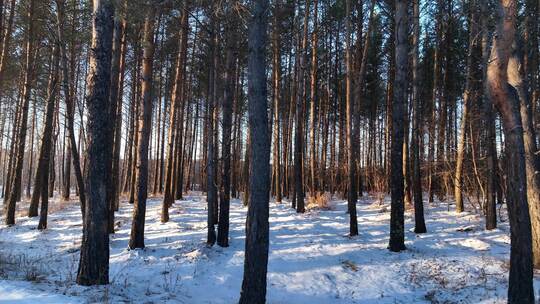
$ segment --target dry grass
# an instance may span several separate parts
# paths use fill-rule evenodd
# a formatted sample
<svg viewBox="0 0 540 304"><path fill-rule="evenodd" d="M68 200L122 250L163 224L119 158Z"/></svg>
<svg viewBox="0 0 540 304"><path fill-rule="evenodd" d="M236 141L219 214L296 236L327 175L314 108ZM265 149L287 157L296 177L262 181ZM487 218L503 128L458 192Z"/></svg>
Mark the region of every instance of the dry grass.
<svg viewBox="0 0 540 304"><path fill-rule="evenodd" d="M44 280L46 276L45 267L39 258L31 257L26 254L14 254L10 252L0 252L0 278L8 279L13 278L21 278L27 281L39 282Z"/></svg>
<svg viewBox="0 0 540 304"><path fill-rule="evenodd" d="M344 260L343 262L342 260L342 265L345 269L349 269L354 272L357 272L359 269L358 265L352 261L348 260Z"/></svg>
<svg viewBox="0 0 540 304"><path fill-rule="evenodd" d="M310 210L333 210L335 206L332 200L330 193L326 192L322 193L316 193L315 196L309 196L307 199L307 209Z"/></svg>
<svg viewBox="0 0 540 304"><path fill-rule="evenodd" d="M80 204L78 198L74 196L69 200L64 200L58 197L49 198L48 210L48 214L52 214L63 210L71 206L78 205ZM23 218L28 216L28 209L30 204L29 199L23 196L22 201L16 202L16 210L15 215L16 219ZM3 217L5 213L5 205L0 205L0 217Z"/></svg>

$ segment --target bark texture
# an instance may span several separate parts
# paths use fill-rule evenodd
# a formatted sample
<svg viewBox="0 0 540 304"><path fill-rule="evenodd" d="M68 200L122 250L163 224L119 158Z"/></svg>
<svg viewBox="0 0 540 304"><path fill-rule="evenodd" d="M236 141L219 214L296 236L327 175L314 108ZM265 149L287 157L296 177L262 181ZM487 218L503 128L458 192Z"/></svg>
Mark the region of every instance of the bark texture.
<svg viewBox="0 0 540 304"><path fill-rule="evenodd" d="M500 0L497 9L499 23L496 28L487 73L487 78L490 97L501 115L505 137L505 148L506 158L513 160L507 164L507 201L511 235L510 271L509 278L508 303L534 303L533 281L531 225L528 206L527 195L525 150L523 136L523 127L520 112L520 106L516 89L509 84L508 74L508 65L516 35L517 0Z"/></svg>
<svg viewBox="0 0 540 304"><path fill-rule="evenodd" d="M111 146L110 137L109 96L114 6L111 0L94 0L93 8L92 36L89 60L89 69L87 81L87 91L86 102L88 111L87 132L87 151L88 167L85 178L88 200L85 209L85 218L83 222L83 233L77 279L77 283L81 285L100 285L109 283L109 246L107 189L109 184L110 168L107 161L109 157L108 149L104 148Z"/></svg>
<svg viewBox="0 0 540 304"><path fill-rule="evenodd" d="M249 204L246 225L246 236L244 272L239 304L265 304L266 296L267 270L269 243L269 202L270 180L270 136L268 128L266 75L266 64L265 57L267 44L268 0L253 0L251 4L251 16L249 24L248 47L248 77L249 123L251 138L251 159L249 179L250 188L249 197Z"/></svg>
<svg viewBox="0 0 540 304"><path fill-rule="evenodd" d="M403 167L402 163L403 157L404 123L405 106L407 99L407 69L408 57L407 34L408 28L407 1L401 0L396 0L395 24L396 50L396 75L394 87L394 96L392 105L393 119L390 172L391 176L391 204L390 237L389 248L391 251L398 252L405 249L404 238L404 186Z"/></svg>
<svg viewBox="0 0 540 304"><path fill-rule="evenodd" d="M146 202L148 191L148 157L150 133L152 126L152 116L153 104L152 94L153 72L154 48L154 29L156 9L155 5L147 1L147 14L144 27L144 45L142 78L141 99L142 104L139 119L139 141L137 149L137 155L136 190L136 195L133 210L133 219L129 244L129 248L133 249L138 248L144 248L144 229L146 206ZM111 209L110 212L115 212Z"/></svg>

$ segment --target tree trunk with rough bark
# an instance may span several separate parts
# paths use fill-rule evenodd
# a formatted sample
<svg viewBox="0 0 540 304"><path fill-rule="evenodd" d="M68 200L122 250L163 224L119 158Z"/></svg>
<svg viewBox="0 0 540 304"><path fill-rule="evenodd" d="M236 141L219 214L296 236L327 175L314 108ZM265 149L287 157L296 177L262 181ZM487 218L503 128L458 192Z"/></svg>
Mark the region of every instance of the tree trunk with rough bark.
<svg viewBox="0 0 540 304"><path fill-rule="evenodd" d="M527 200L526 167L522 120L520 114L520 106L517 93L509 83L508 72L508 65L512 50L512 44L515 43L516 31L517 1L513 0L500 0L497 9L499 23L496 28L487 73L487 83L491 99L501 115L505 137L505 148L506 158L513 160L507 164L507 202L511 233L510 271L509 278L508 303L534 303L531 225Z"/></svg>
<svg viewBox="0 0 540 304"><path fill-rule="evenodd" d="M352 79L353 75L351 43L351 20L352 16L351 7L351 1L347 0L346 3L346 54L346 86L345 90L346 106L346 127L347 149L347 158L348 177L347 190L348 210L350 221L350 228L349 235L354 236L358 235L358 230L356 210L357 195L356 186L356 167L354 149L353 113L354 105L354 100L352 96Z"/></svg>
<svg viewBox="0 0 540 304"><path fill-rule="evenodd" d="M219 216L218 227L217 244L222 247L229 247L229 219L230 199L231 177L231 143L232 121L232 110L234 94L234 79L235 63L237 55L236 44L237 37L236 35L237 25L235 12L229 7L228 18L226 27L227 43L226 48L225 71L225 81L224 94L222 104L222 146L221 157L222 161L221 170L221 178L219 204Z"/></svg>
<svg viewBox="0 0 540 304"><path fill-rule="evenodd" d="M268 0L253 0L251 4L251 16L249 24L248 45L249 52L248 57L248 79L249 125L251 136L251 164L249 177L250 185L249 204L246 225L246 238L244 268L244 273L239 304L262 304L266 302L266 290L269 241L269 201L270 179L270 138L268 126L266 78L266 64L265 59L267 43Z"/></svg>
<svg viewBox="0 0 540 304"><path fill-rule="evenodd" d="M77 279L77 283L81 285L100 285L109 283L109 249L107 188L109 183L110 167L107 160L110 156L106 147L112 146L109 125L111 121L109 115L109 97L111 62L114 6L112 0L94 0L92 24L92 35L90 52L86 102L88 111L87 124L87 153L88 165L86 173L86 188L88 192L88 200L85 206L85 218L83 222L83 233Z"/></svg>
<svg viewBox="0 0 540 304"><path fill-rule="evenodd" d="M523 55L520 51L519 46L519 42L515 42L513 46L513 53L509 59L508 68L508 82L516 91L520 106L520 112L523 128L523 135L525 155L527 198L531 222L533 263L534 268L540 268L540 174L540 161L537 154L538 150L536 142L536 133L533 124L532 106L528 94L527 82L522 75L524 75L523 64Z"/></svg>
<svg viewBox="0 0 540 304"><path fill-rule="evenodd" d="M402 161L403 157L404 121L405 106L407 98L407 77L408 53L407 36L408 28L407 1L403 0L396 0L395 22L396 74L394 89L394 96L392 105L393 119L392 141L391 146L391 167L390 171L391 175L391 207L390 230L390 238L389 247L390 251L398 252L405 249L404 238L404 182Z"/></svg>
<svg viewBox="0 0 540 304"><path fill-rule="evenodd" d="M136 196L133 208L133 217L129 245L129 249L144 248L144 230L146 207L146 201L148 193L148 164L149 142L152 125L152 119L153 101L152 96L153 74L154 46L154 29L156 10L156 5L149 1L146 4L147 14L145 18L144 33L143 39L144 43L143 64L142 68L141 109L139 116L139 140L137 148L137 166L135 188L136 186ZM108 212L114 212L112 209Z"/></svg>
<svg viewBox="0 0 540 304"><path fill-rule="evenodd" d="M15 224L15 218L16 202L19 200L25 149L26 141L28 114L34 75L34 30L34 20L35 0L30 0L27 16L28 18L27 38L25 51L26 60L24 81L20 112L19 131L16 140L16 151L13 169L9 179L10 187L4 201L6 208L5 225L10 226Z"/></svg>
<svg viewBox="0 0 540 304"><path fill-rule="evenodd" d="M413 20L414 24L413 33L413 57L412 61L413 67L412 75L413 87L413 116L411 146L412 168L411 176L415 218L415 233L423 233L427 232L424 217L424 212L422 186L420 147L421 127L422 123L420 94L419 67L419 51L420 29L420 0L414 0L413 5Z"/></svg>
<svg viewBox="0 0 540 304"><path fill-rule="evenodd" d="M212 33L211 59L213 64L209 69L209 93L207 97L208 107L207 117L206 117L208 126L207 141L207 155L206 178L208 215L207 224L208 233L207 234L207 246L214 246L216 239L215 226L217 219L215 218L217 203L216 169L215 157L215 145L217 144L215 141L215 130L216 126L215 119L217 117L215 92L214 91L216 88L215 83L217 68L215 65L217 56L217 49L215 36L216 32ZM215 32L215 21L213 21L213 29Z"/></svg>
<svg viewBox="0 0 540 304"><path fill-rule="evenodd" d="M113 139L111 167L111 177L109 200L109 233L114 233L114 212L118 209L119 201L119 171L120 161L119 157L120 153L121 143L122 98L123 88L123 76L125 61L125 52L126 48L125 35L125 27L126 23L125 16L126 12L127 0L123 0L121 5L118 0L119 9L115 12L112 54L111 71L110 108L110 113L113 123Z"/></svg>
<svg viewBox="0 0 540 304"><path fill-rule="evenodd" d="M464 206L462 194L463 180L462 176L463 172L463 165L465 154L465 148L468 119L469 119L469 110L471 99L474 99L473 93L474 71L476 64L474 50L476 46L478 31L476 19L477 18L476 9L477 8L475 0L471 0L469 3L471 11L469 18L469 43L467 59L467 66L465 90L463 94L463 99L462 116L460 124L459 135L456 158L456 165L454 179L454 196L456 203L456 212L460 213L464 211Z"/></svg>
<svg viewBox="0 0 540 304"><path fill-rule="evenodd" d="M29 213L29 217L37 216L37 211L40 199L41 201L41 209L40 220L38 225L38 229L45 229L47 225L48 199L48 176L51 156L52 144L52 138L54 114L55 109L58 78L58 69L59 57L58 46L55 46L52 51L51 70L49 78L45 118L43 125L40 152L38 160L38 165L35 176L34 184Z"/></svg>
<svg viewBox="0 0 540 304"><path fill-rule="evenodd" d="M315 197L318 190L317 178L316 139L316 98L318 97L317 92L317 82L318 56L317 52L318 46L318 0L313 0L313 24L311 62L310 92L310 127L309 131L310 151L310 196Z"/></svg>
<svg viewBox="0 0 540 304"><path fill-rule="evenodd" d="M494 174L487 174L486 189L486 229L491 230L497 228L497 217L496 206L498 183L498 177L497 153L495 141L495 120L493 110L493 104L489 94L487 83L487 70L490 48L488 28L488 18L487 14L488 10L487 3L483 0L480 4L481 26L482 38L481 36L482 52L482 76L483 106L482 111L484 114L484 121L486 128L486 162L488 171Z"/></svg>
<svg viewBox="0 0 540 304"><path fill-rule="evenodd" d="M62 74L62 88L64 95L66 105L67 121L67 126L69 137L71 157L75 173L78 188L82 214L84 220L85 216L86 188L80 163L80 157L76 142L74 125L75 127L75 103L74 88L71 87L72 81L71 76L68 70L68 60L65 40L64 39L65 5L65 0L57 0L57 32L60 43L60 54Z"/></svg>

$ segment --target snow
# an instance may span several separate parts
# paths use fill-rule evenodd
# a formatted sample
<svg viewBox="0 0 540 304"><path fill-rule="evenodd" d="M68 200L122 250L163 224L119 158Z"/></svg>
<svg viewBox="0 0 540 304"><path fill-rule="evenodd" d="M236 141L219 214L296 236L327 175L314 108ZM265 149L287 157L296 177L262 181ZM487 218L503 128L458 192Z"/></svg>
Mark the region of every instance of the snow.
<svg viewBox="0 0 540 304"><path fill-rule="evenodd" d="M281 204L271 203L270 244L267 303L506 303L509 248L509 230L507 222L500 223L500 228L485 232L483 216L472 213L454 214L445 203L426 205L427 234L415 235L412 209L406 212L406 252L392 253L387 250L389 222L388 201L380 202L370 197L358 201L359 237L348 238L348 218L345 201L335 200L333 210L313 210L304 214L296 214L287 201ZM245 215L247 210L238 199L231 202L230 248L206 247L206 198L198 193L190 193L170 209L170 223L160 224L161 199L157 198L148 199L144 250L128 250L132 206L124 202L116 216L117 232L111 236L110 273L111 285L85 288L74 283L78 264L81 230L80 207L70 202L50 214L48 230L41 232L36 230L38 219L21 218L13 228L0 225L0 303L55 303L105 302L160 303L234 303L238 301L243 271ZM539 278L534 280L538 298Z"/></svg>
<svg viewBox="0 0 540 304"><path fill-rule="evenodd" d="M25 303L32 304L37 302L42 303L78 303L81 299L77 300L63 295L53 294L45 290L41 290L33 284L29 282L19 281L10 281L0 280L0 303L17 303L21 304Z"/></svg>

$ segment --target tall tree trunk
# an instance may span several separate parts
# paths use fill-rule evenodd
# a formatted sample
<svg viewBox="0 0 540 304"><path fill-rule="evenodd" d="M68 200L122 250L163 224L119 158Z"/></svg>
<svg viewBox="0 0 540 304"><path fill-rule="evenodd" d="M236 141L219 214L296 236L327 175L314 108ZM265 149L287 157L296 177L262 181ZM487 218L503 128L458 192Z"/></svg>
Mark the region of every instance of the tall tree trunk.
<svg viewBox="0 0 540 304"><path fill-rule="evenodd" d="M513 53L509 59L508 68L508 83L516 90L520 105L520 111L523 127L523 135L525 155L527 194L527 198L531 223L532 240L533 264L535 268L540 268L540 175L537 173L540 172L540 161L537 154L536 133L533 124L532 106L529 99L526 79L522 77L523 73L522 54L518 48L520 43L515 42Z"/></svg>
<svg viewBox="0 0 540 304"><path fill-rule="evenodd" d="M175 167L174 168L175 158L174 150L176 141L182 136L175 128L178 119L180 119L179 114L180 103L181 103L183 71L182 58L184 58L183 49L184 43L183 41L188 38L183 35L184 31L183 30L179 36L179 50L176 61L175 77L170 109L169 122L169 130L167 150L167 156L164 198L162 206L161 218L161 222L169 222L169 214L168 210L174 201L174 183L173 183ZM183 24L186 17L187 19L187 7L185 7L182 14L181 24Z"/></svg>
<svg viewBox="0 0 540 304"><path fill-rule="evenodd" d="M298 54L299 58L299 63L297 84L298 86L296 101L296 119L294 161L294 171L296 212L303 213L305 212L304 196L303 171L303 161L304 139L303 124L304 124L305 90L305 81L304 77L306 68L305 60L307 47L309 10L310 1L307 0L305 6L304 27L303 25L302 51Z"/></svg>
<svg viewBox="0 0 540 304"><path fill-rule="evenodd" d="M315 140L316 126L316 109L317 87L317 79L318 59L317 55L318 41L318 0L313 0L313 22L312 45L311 73L310 92L310 128L309 132L310 150L310 194L313 198L318 190L316 171L316 144Z"/></svg>
<svg viewBox="0 0 540 304"><path fill-rule="evenodd" d="M26 54L26 61L22 102L21 106L19 130L17 137L17 152L13 169L10 181L10 190L5 199L4 203L6 206L5 224L10 226L15 224L15 218L16 202L19 198L23 167L25 146L26 142L27 124L30 100L32 87L35 61L33 61L34 49L34 18L35 0L30 0L27 17L28 17L28 24L26 46L25 50Z"/></svg>
<svg viewBox="0 0 540 304"><path fill-rule="evenodd" d="M71 182L71 152L69 139L69 135L65 134L64 138L65 146L66 146L65 151L65 161L63 170L62 193L62 198L67 201L68 201L70 196Z"/></svg>
<svg viewBox="0 0 540 304"><path fill-rule="evenodd" d="M267 43L268 0L253 0L252 4L248 38L248 80L249 124L252 146L251 152L250 185L249 205L246 223L246 238L243 280L239 304L262 304L266 302L266 284L269 244L269 222L270 154L270 137L268 127L266 77L266 64L265 59Z"/></svg>
<svg viewBox="0 0 540 304"><path fill-rule="evenodd" d="M229 6L228 19L228 24L226 25L227 37L225 72L225 85L222 106L223 113L222 120L222 147L221 156L222 160L221 173L221 179L219 204L219 216L217 242L220 247L228 247L229 229L230 190L231 178L231 140L232 118L232 109L234 94L234 76L236 56L236 32L238 26L236 20L235 12Z"/></svg>
<svg viewBox="0 0 540 304"><path fill-rule="evenodd" d="M408 28L407 1L403 0L395 0L396 7L395 18L396 75L394 87L394 96L392 105L393 119L392 141L391 148L391 204L390 237L389 248L391 251L398 252L405 249L404 240L404 182L402 161L403 157L403 146L404 120L405 106L407 98L407 75L408 53L407 36Z"/></svg>
<svg viewBox="0 0 540 304"><path fill-rule="evenodd" d="M158 192L158 183L160 172L160 156L161 152L160 147L160 143L161 133L164 132L165 124L162 128L162 112L163 104L162 100L163 98L162 94L163 90L163 59L161 59L159 65L157 69L159 71L157 76L159 80L157 87L158 92L157 97L157 133L155 137L156 154L155 159L152 193L155 197ZM160 41L160 48L164 47L163 46L164 41L162 38Z"/></svg>
<svg viewBox="0 0 540 304"><path fill-rule="evenodd" d="M275 183L274 182L275 192L275 199L278 204L282 201L281 176L280 145L280 122L279 118L281 93L281 41L280 37L281 33L281 20L280 13L282 9L280 0L277 0L274 6L274 21L272 32L272 51L273 49L272 58L272 82L273 92L274 120L274 126L273 135L274 139L273 154L273 168Z"/></svg>
<svg viewBox="0 0 540 304"><path fill-rule="evenodd" d="M460 126L460 131L456 159L456 166L454 178L454 195L456 203L456 212L459 213L463 212L464 208L462 193L463 181L462 179L466 137L470 102L473 92L474 71L475 59L474 49L476 48L476 43L478 32L476 20L477 15L476 12L477 7L475 0L470 0L469 5L471 10L469 18L469 46L467 60L467 66L465 90L463 94L463 99L462 116Z"/></svg>
<svg viewBox="0 0 540 304"><path fill-rule="evenodd" d="M493 110L493 104L489 94L487 83L487 70L489 57L488 16L488 9L486 1L482 1L480 5L482 20L481 19L482 43L482 65L483 105L484 121L486 128L486 158L487 170L493 174L487 174L486 189L486 229L491 230L497 227L496 203L498 188L498 173L497 156L495 126L495 120Z"/></svg>
<svg viewBox="0 0 540 304"><path fill-rule="evenodd" d="M213 246L216 240L215 226L217 219L215 218L217 203L216 168L215 157L214 159L216 146L215 137L215 129L218 125L214 122L217 117L216 102L216 87L217 67L215 66L217 62L217 51L216 26L215 21L212 20L213 24L212 29L214 32L212 33L211 52L211 59L213 63L209 70L209 83L208 106L207 121L208 125L207 142L207 155L206 178L208 213L207 227L208 225L207 244L209 246Z"/></svg>
<svg viewBox="0 0 540 304"><path fill-rule="evenodd" d="M33 111L32 112L32 123L30 135L30 148L28 152L29 156L28 172L27 177L26 197L30 199L32 176L33 172L34 148L34 135L36 127L36 102L34 99L32 106Z"/></svg>
<svg viewBox="0 0 540 304"><path fill-rule="evenodd" d="M251 141L250 132L248 128L246 138L246 149L244 155L244 159L242 171L243 179L244 183L244 191L242 200L245 207L249 204L249 175L250 169Z"/></svg>
<svg viewBox="0 0 540 304"><path fill-rule="evenodd" d="M77 277L77 283L81 285L100 285L109 283L109 246L108 223L108 204L107 189L109 184L110 168L108 160L111 156L107 148L111 146L109 98L113 25L114 6L112 0L94 0L92 24L92 35L90 52L86 102L88 111L87 124L87 149L88 167L86 173L86 188L88 192L88 201L85 205L85 218L83 222L83 234L81 248L81 253Z"/></svg>
<svg viewBox="0 0 540 304"><path fill-rule="evenodd" d="M52 51L52 57L51 61L52 65L49 77L47 92L47 100L42 133L40 152L38 160L38 166L35 175L33 191L29 211L29 217L34 217L38 215L38 210L39 200L42 199L42 206L41 210L44 224L42 228L46 228L46 221L48 206L48 182L49 170L52 146L52 138L54 114L55 109L58 77L58 65L59 59L58 46L55 46ZM40 218L40 223L42 222Z"/></svg>
<svg viewBox="0 0 540 304"><path fill-rule="evenodd" d="M52 64L51 73L49 79L46 110L42 137L42 141L34 185L34 188L32 196L32 201L36 200L37 201L41 200L40 218L37 229L42 230L47 228L48 202L48 174L50 163L52 144L52 140L53 122L56 100L58 78L59 66L59 46L54 46L52 52ZM38 203L35 203L36 210Z"/></svg>
<svg viewBox="0 0 540 304"><path fill-rule="evenodd" d="M69 87L73 82L70 74L68 70L68 60L66 48L66 44L64 38L65 6L65 0L57 0L57 32L60 43L60 51L62 75L62 87L66 104L67 121L72 160L79 191L79 196L83 220L85 219L86 203L86 188L80 163L80 159L77 142L76 142L74 125L75 113L75 103L74 88Z"/></svg>
<svg viewBox="0 0 540 304"><path fill-rule="evenodd" d="M435 160L435 153L436 131L435 125L437 120L437 103L439 102L440 96L439 84L440 80L441 61L440 40L442 36L442 0L438 0L437 4L436 31L437 41L435 45L433 69L433 83L431 100L432 102L432 112L431 123L433 127L429 129L428 165L428 200L430 203L434 201L434 194L436 190L435 187L438 185L436 171L437 167L434 162Z"/></svg>
<svg viewBox="0 0 540 304"><path fill-rule="evenodd" d="M394 96L394 86L396 73L395 72L396 66L395 57L395 22L394 18L390 18L395 15L395 1L390 0L389 27L389 65L387 74L388 82L387 80L386 101L386 119L385 142L386 148L385 161L386 191L390 191L391 179L390 169L391 155L391 149L393 122L392 103Z"/></svg>
<svg viewBox="0 0 540 304"><path fill-rule="evenodd" d="M507 202L511 233L510 271L509 278L508 303L534 303L531 225L527 200L526 164L522 122L520 115L520 109L519 100L509 84L508 73L508 64L512 51L512 44L515 43L516 29L517 1L513 0L500 0L497 9L499 23L494 36L492 49L487 72L487 78L490 97L500 113L504 128L506 158L513 160L507 164Z"/></svg>
<svg viewBox="0 0 540 304"><path fill-rule="evenodd" d="M111 65L111 76L110 105L110 113L113 123L113 132L114 132L112 152L111 177L111 182L109 186L109 221L108 228L110 233L114 233L114 212L119 208L119 174L121 142L122 108L123 86L125 61L126 43L125 33L127 0L123 0L121 6L115 13Z"/></svg>
<svg viewBox="0 0 540 304"><path fill-rule="evenodd" d="M413 5L413 20L414 24L413 33L413 57L412 61L413 67L412 75L413 79L413 107L411 148L412 164L412 189L414 200L415 224L415 233L423 233L427 232L424 217L424 211L422 193L422 187L420 147L420 139L422 135L421 123L422 124L420 97L419 63L420 17L420 0L414 0Z"/></svg>
<svg viewBox="0 0 540 304"><path fill-rule="evenodd" d="M135 120L133 128L134 138L133 146L131 167L127 169L130 170L129 191L129 199L128 201L130 205L134 204L135 198L136 167L138 160L138 152L137 154L138 149L139 139L139 124L140 122L138 118L140 114L141 108L140 110L141 104L140 99L139 94L140 96L140 89L138 84L137 86L135 104L134 120ZM137 71L142 64L142 60L141 59L141 65L137 65ZM137 80L137 85L139 82Z"/></svg>
<svg viewBox="0 0 540 304"><path fill-rule="evenodd" d="M60 119L59 114L59 103L57 103L54 117L53 128L53 140L51 156L52 154L53 156L51 159L51 164L49 168L49 175L48 194L49 198L52 198L54 194L54 189L56 178L56 169L55 167L56 161L54 156L57 149L59 132L60 128L59 119ZM84 221L84 216L83 219Z"/></svg>
<svg viewBox="0 0 540 304"><path fill-rule="evenodd" d="M188 1L184 2L184 7L181 22L182 40L180 45L180 49L182 70L180 81L179 86L181 86L181 94L179 97L181 98L180 113L178 117L178 126L177 133L178 131L177 142L177 166L175 178L176 178L174 190L175 199L182 199L183 189L183 163L185 147L184 137L184 125L187 123L184 119L185 111L187 104L186 81L187 83L186 70L187 54L189 23L188 24L189 12Z"/></svg>
<svg viewBox="0 0 540 304"><path fill-rule="evenodd" d="M539 18L540 4L539 0L525 0L525 15L523 35L524 41L524 45L523 72L526 80L528 80L530 103L531 103L533 118L533 125L537 126L540 121L540 115L538 115L538 106L540 95L540 75L539 40L539 27L538 22Z"/></svg>
<svg viewBox="0 0 540 304"><path fill-rule="evenodd" d="M3 33L0 57L0 85L4 84L4 76L6 68L6 61L8 56L8 52L10 52L10 44L13 33L12 27L13 27L15 11L16 11L16 0L10 0L10 12L8 17L7 26Z"/></svg>
<svg viewBox="0 0 540 304"><path fill-rule="evenodd" d="M153 102L152 95L154 48L154 28L156 11L156 7L154 3L147 1L146 6L147 14L145 18L144 33L143 41L144 47L142 73L141 104L141 110L139 116L139 140L137 148L137 154L136 191L136 196L133 209L133 217L129 245L129 249L144 248L144 230L148 181L148 158L150 133L152 128L152 118ZM113 210L108 211L113 213Z"/></svg>
<svg viewBox="0 0 540 304"><path fill-rule="evenodd" d="M348 211L350 219L350 230L349 235L354 236L358 235L358 230L356 210L357 195L356 186L356 168L354 148L353 112L354 106L354 100L352 96L352 79L353 75L351 47L351 20L352 16L350 0L346 0L346 59L346 90L345 94L346 102L346 132L347 136L348 174L348 193L347 197L348 201Z"/></svg>

